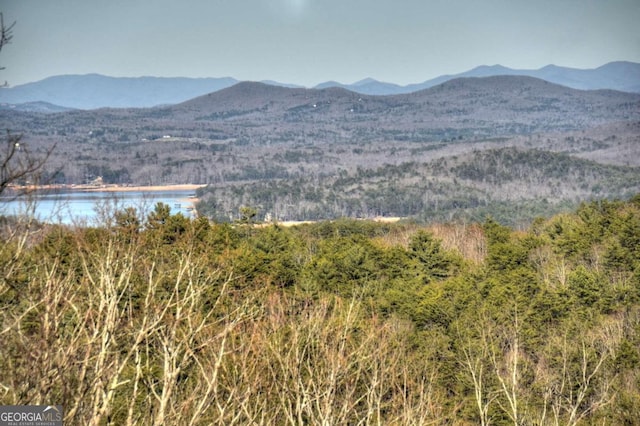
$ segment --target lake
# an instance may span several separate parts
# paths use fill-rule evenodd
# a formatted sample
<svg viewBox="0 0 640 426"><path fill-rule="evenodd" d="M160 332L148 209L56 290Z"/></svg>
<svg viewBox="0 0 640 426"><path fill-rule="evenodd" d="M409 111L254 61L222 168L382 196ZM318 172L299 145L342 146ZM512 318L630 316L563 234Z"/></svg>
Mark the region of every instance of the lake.
<svg viewBox="0 0 640 426"><path fill-rule="evenodd" d="M69 191L54 193L43 193L30 196L30 200L24 199L13 200L7 197L0 198L0 215L18 215L33 211L35 217L44 222L70 224L78 223L99 224L104 214L129 207L133 207L137 209L141 217L145 217L159 201L170 206L172 214L181 213L187 217L193 216L192 205L194 190L167 190L165 191L145 191L103 192Z"/></svg>

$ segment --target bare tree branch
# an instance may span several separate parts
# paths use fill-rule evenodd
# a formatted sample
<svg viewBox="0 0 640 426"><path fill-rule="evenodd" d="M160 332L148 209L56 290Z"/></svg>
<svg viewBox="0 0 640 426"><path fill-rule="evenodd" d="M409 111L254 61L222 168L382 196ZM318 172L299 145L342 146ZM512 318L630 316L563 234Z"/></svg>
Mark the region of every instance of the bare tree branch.
<svg viewBox="0 0 640 426"><path fill-rule="evenodd" d="M22 139L22 134L16 134L7 129L2 145L4 145L0 154L0 196L10 186L20 183L34 185L40 181L41 174L40 172L51 154L55 146L48 150L43 157L32 155L25 144L21 143ZM5 25L3 14L0 12L0 52L4 46L10 43L13 37L13 29L15 25L15 21L9 25ZM0 66L0 71L5 68ZM18 191L17 196L23 191Z"/></svg>
<svg viewBox="0 0 640 426"><path fill-rule="evenodd" d="M15 25L15 21L11 24L5 27L3 15L0 11L0 52L4 46L10 43L13 37L12 30ZM0 71L6 68L1 66L0 66ZM8 85L5 81L4 86Z"/></svg>

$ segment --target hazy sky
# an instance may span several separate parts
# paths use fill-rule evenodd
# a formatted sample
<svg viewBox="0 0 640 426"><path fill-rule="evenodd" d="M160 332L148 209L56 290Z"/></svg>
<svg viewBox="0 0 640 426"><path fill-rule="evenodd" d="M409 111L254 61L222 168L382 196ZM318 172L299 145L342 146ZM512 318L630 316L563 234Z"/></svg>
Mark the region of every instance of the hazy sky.
<svg viewBox="0 0 640 426"><path fill-rule="evenodd" d="M143 76L234 77L241 80L274 80L311 86L329 79L349 83L367 77L401 84L416 83L441 75L462 72L479 65L501 64L513 68L535 69L551 63L575 68L593 68L615 60L640 61L640 0L45 0L0 0L5 24L16 21L13 42L0 52L0 80L15 85L38 80L52 75L97 73L114 76Z"/></svg>

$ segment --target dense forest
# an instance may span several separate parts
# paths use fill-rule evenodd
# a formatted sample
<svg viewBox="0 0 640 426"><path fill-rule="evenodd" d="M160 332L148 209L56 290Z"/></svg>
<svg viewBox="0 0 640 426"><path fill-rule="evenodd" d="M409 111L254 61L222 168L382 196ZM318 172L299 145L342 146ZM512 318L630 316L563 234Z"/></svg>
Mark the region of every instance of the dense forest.
<svg viewBox="0 0 640 426"><path fill-rule="evenodd" d="M259 218L269 217L281 220L314 220L344 217L370 218L379 217L411 217L425 222L459 220L477 221L489 214L501 223L517 226L528 223L537 216L549 216L578 205L580 200L615 196L628 198L640 190L640 168L620 165L603 164L562 153L510 147L489 149L422 162L405 162L398 165L388 164L378 167L358 167L350 171L343 170L333 176L291 175L283 168L259 168L243 169L243 173L252 173L251 177L220 185L213 184L199 190L198 212L220 221L233 220L239 216L239 206L249 206L255 209ZM283 158L284 162L295 155L287 151Z"/></svg>
<svg viewBox="0 0 640 426"><path fill-rule="evenodd" d="M600 201L581 204L575 211L533 221L527 229L514 230L489 217L481 221L423 225L412 222L387 224L345 219L293 226L251 224L251 214L231 224L172 215L168 205L159 204L144 218L133 208L103 211L101 225L89 227L40 224L26 217L0 220L0 404L63 404L65 424L163 425L302 424L522 425L637 424L640 410L640 195L625 201ZM474 181L473 168L466 167L466 179ZM509 150L499 155L520 155Z"/></svg>

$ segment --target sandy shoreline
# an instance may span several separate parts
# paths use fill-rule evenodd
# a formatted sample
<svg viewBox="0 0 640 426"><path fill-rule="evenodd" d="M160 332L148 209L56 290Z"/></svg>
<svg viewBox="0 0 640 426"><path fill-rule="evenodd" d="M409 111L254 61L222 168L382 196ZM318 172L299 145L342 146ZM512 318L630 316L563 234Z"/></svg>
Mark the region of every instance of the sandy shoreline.
<svg viewBox="0 0 640 426"><path fill-rule="evenodd" d="M90 192L135 192L133 191L144 192L171 191L194 191L199 188L206 187L206 184L180 184L164 185L144 186L100 185L64 185L52 184L53 185L24 186L10 185L7 189L20 192L48 191L55 190Z"/></svg>
<svg viewBox="0 0 640 426"><path fill-rule="evenodd" d="M175 185L140 186L123 186L113 185L98 187L94 187L84 188L80 187L70 188L71 189L80 190L88 192L124 192L145 191L149 192L162 191L170 191L174 190L179 191L186 191L190 190L194 191L201 187L205 187L205 184L177 184Z"/></svg>

